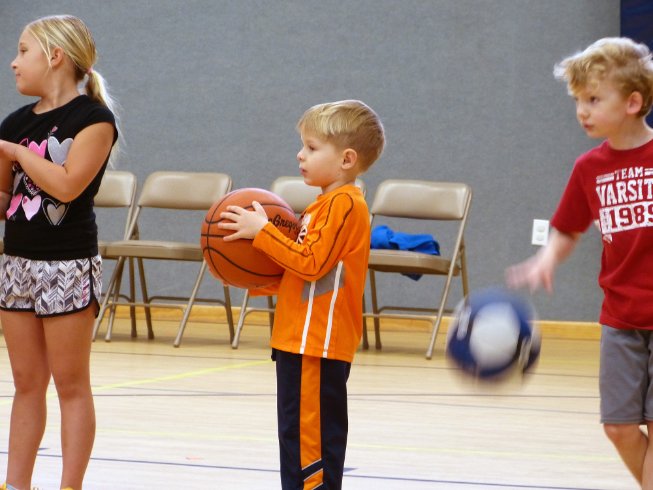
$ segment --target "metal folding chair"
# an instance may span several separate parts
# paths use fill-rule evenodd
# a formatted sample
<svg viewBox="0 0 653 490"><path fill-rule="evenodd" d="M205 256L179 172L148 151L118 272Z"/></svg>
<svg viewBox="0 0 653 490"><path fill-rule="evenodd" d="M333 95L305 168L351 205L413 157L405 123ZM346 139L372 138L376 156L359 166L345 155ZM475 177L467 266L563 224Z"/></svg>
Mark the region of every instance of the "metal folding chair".
<svg viewBox="0 0 653 490"><path fill-rule="evenodd" d="M380 330L380 318L394 318L417 319L429 321L432 327L430 340L425 357L431 359L436 338L446 306L453 277L458 275L461 279L463 294L468 295L468 278L465 251L464 233L472 200L472 190L469 185L462 183L391 179L382 182L377 189L371 208L371 220L373 227L380 217L399 218L403 220L429 221L429 229L433 230L435 236L441 237L445 227L437 227L439 222L450 221L457 222L453 247L443 255L433 255L407 250L381 249L371 249L368 268L369 269L372 311L363 315L374 319L376 348L381 349ZM440 291L434 291L433 302L437 307L420 308L401 305L379 305L377 290L377 272L390 273L437 275L444 277L444 285ZM395 311L400 313L386 313L386 310Z"/></svg>
<svg viewBox="0 0 653 490"><path fill-rule="evenodd" d="M230 340L233 340L233 320L228 286L223 286L224 299L209 299L196 297L207 267L199 243L199 238L192 242L180 242L167 240L161 237L146 238L141 236L148 209L163 209L170 212L180 213L185 211L206 212L213 204L231 190L232 179L224 173L207 172L159 171L149 175L144 183L126 233L126 239L107 243L105 249L106 256L117 257L117 263L107 289L107 293L101 306L94 332L95 336L107 308L111 310L105 341L110 341L113 327L114 307L119 304L144 307L148 326L148 337L153 338L150 310L152 306L180 308L184 311L173 346L179 347L193 305L197 302L214 303L224 306L230 333ZM200 266L192 291L186 296L150 296L147 290L144 266L144 260L157 260L199 262ZM124 263L128 260L135 260L138 265L141 287L142 301L132 299L125 301L120 295L121 279Z"/></svg>

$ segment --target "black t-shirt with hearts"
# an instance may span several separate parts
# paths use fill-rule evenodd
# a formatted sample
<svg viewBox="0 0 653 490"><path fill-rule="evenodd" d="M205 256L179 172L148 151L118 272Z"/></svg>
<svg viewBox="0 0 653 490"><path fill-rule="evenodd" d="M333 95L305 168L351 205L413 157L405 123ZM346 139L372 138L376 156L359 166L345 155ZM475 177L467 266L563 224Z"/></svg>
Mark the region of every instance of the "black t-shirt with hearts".
<svg viewBox="0 0 653 490"><path fill-rule="evenodd" d="M97 228L93 206L93 199L99 188L108 160L107 154L107 160L93 180L77 198L70 202L61 202L38 187L15 161L12 169L13 177L12 197L6 215L4 242L4 253L36 260L69 260L94 256L98 253L97 240ZM114 144L118 136L112 112L104 105L94 102L87 95L81 95L64 105L45 113L35 114L33 110L35 103L22 107L8 116L0 126L0 138L25 146L49 161L59 165L65 165L66 157L76 135L88 126L102 122L108 122L114 126Z"/></svg>

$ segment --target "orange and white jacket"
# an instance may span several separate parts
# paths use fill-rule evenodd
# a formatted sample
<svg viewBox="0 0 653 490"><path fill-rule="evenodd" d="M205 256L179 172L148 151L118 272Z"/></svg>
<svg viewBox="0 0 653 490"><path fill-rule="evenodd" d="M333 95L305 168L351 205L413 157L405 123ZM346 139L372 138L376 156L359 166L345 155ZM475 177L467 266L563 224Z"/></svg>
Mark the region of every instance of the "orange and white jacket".
<svg viewBox="0 0 653 490"><path fill-rule="evenodd" d="M288 238L269 222L256 236L252 244L284 268L285 272L276 292L278 296L271 342L273 348L287 352L352 362L362 335L362 305L370 246L370 221L368 208L360 189L350 184L321 195L302 214L299 235L296 242Z"/></svg>

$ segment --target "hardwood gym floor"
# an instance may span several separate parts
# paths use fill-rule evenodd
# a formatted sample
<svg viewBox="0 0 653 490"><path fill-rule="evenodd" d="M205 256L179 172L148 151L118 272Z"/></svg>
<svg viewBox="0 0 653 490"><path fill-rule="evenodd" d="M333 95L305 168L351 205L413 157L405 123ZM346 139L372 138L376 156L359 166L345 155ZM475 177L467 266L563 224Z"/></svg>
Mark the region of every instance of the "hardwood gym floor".
<svg viewBox="0 0 653 490"><path fill-rule="evenodd" d="M522 383L516 380L494 387L478 386L465 381L445 362L443 350L445 334L439 336L433 361L423 358L429 336L424 326L410 324L383 327L383 351L359 351L349 381L350 431L344 488L349 490L490 489L570 489L624 490L637 487L602 432L598 419L598 329L591 325L566 328L545 325L541 359L534 373ZM269 328L254 314L244 329L239 349L230 348L226 325L195 318L188 327L180 349L172 346L178 322L163 319L155 321L156 340L130 339L127 319L118 320L111 343L99 339L93 344L92 365L98 424L96 442L84 488L95 490L123 489L280 489L278 477L274 370L267 345ZM53 387L49 401L49 420L37 463L33 484L42 490L58 489L61 462L58 407ZM12 383L6 351L0 354L0 473L4 472ZM0 350L6 349L0 337Z"/></svg>

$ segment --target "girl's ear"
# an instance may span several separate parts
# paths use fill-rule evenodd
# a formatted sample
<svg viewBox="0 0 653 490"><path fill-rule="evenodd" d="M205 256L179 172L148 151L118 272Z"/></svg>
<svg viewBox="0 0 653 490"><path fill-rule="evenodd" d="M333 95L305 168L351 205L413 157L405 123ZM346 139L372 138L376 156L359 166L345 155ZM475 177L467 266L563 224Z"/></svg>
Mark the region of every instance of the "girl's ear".
<svg viewBox="0 0 653 490"><path fill-rule="evenodd" d="M357 153L354 149L349 148L343 151L343 168L348 169L352 168L357 162Z"/></svg>
<svg viewBox="0 0 653 490"><path fill-rule="evenodd" d="M642 94L637 91L631 93L628 97L627 102L627 114L635 115L639 113L644 103Z"/></svg>
<svg viewBox="0 0 653 490"><path fill-rule="evenodd" d="M54 47L51 51L50 56L50 64L53 68L54 67L61 64L63 62L64 58L64 53L62 48L58 47Z"/></svg>

